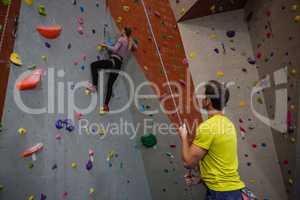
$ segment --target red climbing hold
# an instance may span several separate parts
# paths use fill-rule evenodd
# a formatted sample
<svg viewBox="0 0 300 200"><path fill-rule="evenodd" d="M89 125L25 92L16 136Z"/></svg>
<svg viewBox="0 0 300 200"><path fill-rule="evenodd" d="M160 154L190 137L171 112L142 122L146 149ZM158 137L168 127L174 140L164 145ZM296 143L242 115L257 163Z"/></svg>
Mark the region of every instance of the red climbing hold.
<svg viewBox="0 0 300 200"><path fill-rule="evenodd" d="M38 31L40 35L48 39L56 39L60 35L62 30L62 26L58 25L54 25L52 26L37 26L36 30Z"/></svg>
<svg viewBox="0 0 300 200"><path fill-rule="evenodd" d="M31 74L26 77L21 81L17 83L16 88L17 86L17 89L21 90L25 90L34 89L38 84L41 80L41 77L44 71L42 70L44 69L38 69L34 70Z"/></svg>

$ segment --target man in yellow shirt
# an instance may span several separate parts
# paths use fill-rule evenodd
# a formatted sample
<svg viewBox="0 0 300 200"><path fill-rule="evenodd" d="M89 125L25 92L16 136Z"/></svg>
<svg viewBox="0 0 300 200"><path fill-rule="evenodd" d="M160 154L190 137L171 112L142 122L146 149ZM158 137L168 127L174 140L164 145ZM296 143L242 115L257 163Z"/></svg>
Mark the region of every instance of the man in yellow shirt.
<svg viewBox="0 0 300 200"><path fill-rule="evenodd" d="M237 140L235 125L226 117L224 115L224 109L229 99L229 90L222 84L216 81L209 81L205 87L205 97L202 101L203 109L207 110L208 114L208 119L197 127L195 139L192 144L189 144L187 130L185 126L180 127L179 132L182 144L182 158L186 166L193 167L199 163L202 180L207 187L206 200L243 200L241 190L246 186L240 179L238 172Z"/></svg>

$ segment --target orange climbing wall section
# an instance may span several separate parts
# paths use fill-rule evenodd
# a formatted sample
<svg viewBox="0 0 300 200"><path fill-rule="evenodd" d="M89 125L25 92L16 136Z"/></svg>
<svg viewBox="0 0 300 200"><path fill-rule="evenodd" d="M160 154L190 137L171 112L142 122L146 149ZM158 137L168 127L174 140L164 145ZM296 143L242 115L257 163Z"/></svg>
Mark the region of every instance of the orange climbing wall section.
<svg viewBox="0 0 300 200"><path fill-rule="evenodd" d="M139 64L143 69L148 80L155 83L159 86L162 99L170 94L170 92L167 86L163 86L167 81L163 73L163 69L159 59L147 21L147 19L142 4L139 0L109 0L107 4L116 23L119 29L121 29L125 26L128 26L132 28L134 32L132 36L138 40L138 49L134 54ZM156 40L158 43L168 76L170 81L177 81L182 80L186 83L188 83L190 72L188 66L184 61L186 58L176 20L168 0L144 0L154 32ZM201 122L201 115L193 105L193 100L194 86L191 79L188 84L182 84L183 92L182 104L184 108L181 107L180 117L186 121L190 128L196 121ZM167 98L167 100L160 101L162 102L165 109L170 110L174 108L174 104L172 98ZM168 115L171 121L177 124L180 122L176 113ZM177 93L176 88L172 87L173 94ZM176 104L179 105L179 98L176 99Z"/></svg>

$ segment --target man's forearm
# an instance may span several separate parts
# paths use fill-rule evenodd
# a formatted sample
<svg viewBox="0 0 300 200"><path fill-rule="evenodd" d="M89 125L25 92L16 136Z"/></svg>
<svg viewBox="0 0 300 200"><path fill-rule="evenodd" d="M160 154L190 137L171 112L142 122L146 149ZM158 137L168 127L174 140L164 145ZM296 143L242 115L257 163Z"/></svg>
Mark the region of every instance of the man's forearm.
<svg viewBox="0 0 300 200"><path fill-rule="evenodd" d="M190 152L189 154L190 146L188 140L188 138L187 137L183 137L181 143L182 141L181 147L182 145L181 152L182 160L188 165L190 164L189 160Z"/></svg>

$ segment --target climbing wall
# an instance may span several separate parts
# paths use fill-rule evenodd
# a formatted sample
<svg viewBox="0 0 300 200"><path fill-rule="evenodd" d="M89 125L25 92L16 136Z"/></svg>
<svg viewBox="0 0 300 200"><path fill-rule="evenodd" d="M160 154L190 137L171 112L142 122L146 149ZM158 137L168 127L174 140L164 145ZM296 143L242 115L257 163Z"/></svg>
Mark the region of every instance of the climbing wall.
<svg viewBox="0 0 300 200"><path fill-rule="evenodd" d="M176 19L177 21L181 19L180 18L184 16L184 14L186 14L189 10L198 0L170 0L170 3Z"/></svg>
<svg viewBox="0 0 300 200"><path fill-rule="evenodd" d="M251 100L251 93L253 88L260 79L252 47L247 25L244 21L244 10L240 10L218 14L179 23L179 27L182 37L186 54L188 58L189 65L196 88L208 80L216 80L228 83L231 95L230 101L226 110L226 115L233 121L236 126L238 135L239 157L239 171L242 179L251 190L253 190L259 199L263 199L282 200L287 199L276 152L272 135L271 128L260 121L254 113L253 109L265 116L267 113L264 96L260 93L254 93L253 102ZM200 86L196 93L202 94L204 88ZM253 106L251 110L251 102Z"/></svg>
<svg viewBox="0 0 300 200"><path fill-rule="evenodd" d="M299 134L297 126L297 122L299 107L299 80L300 60L299 56L300 44L300 40L299 36L300 30L300 2L295 0L284 1L282 0L274 1L250 1L246 7L246 18L249 24L249 29L254 51L257 61L257 70L260 77L270 75L286 66L287 70L288 82L279 84L274 80L270 88L265 90L264 93L268 116L273 119L275 114L278 113L275 103L280 100L276 92L287 90L288 95L281 103L287 102L287 111L281 114L287 118L288 129L284 132L272 129L276 150L278 156L286 188L290 199L298 199L300 195L296 196L297 190L294 183L300 181L295 179L296 169L299 173L299 165L297 168L295 161L299 163L299 151L296 155L296 145L300 145L296 142L297 138L297 130Z"/></svg>
<svg viewBox="0 0 300 200"><path fill-rule="evenodd" d="M100 98L96 101L97 105L88 111L71 115L67 114L70 104L69 98L73 97L77 108L86 108L96 95L86 92L86 81L90 80L89 64L98 59L106 57L106 53L97 51L97 44L103 41L114 41L118 33L105 1L88 0L83 2L79 1L57 2L53 1L39 0L30 5L22 1L17 37L14 50L22 60L23 66L11 65L11 69L6 98L3 120L3 126L0 136L0 156L2 161L0 167L0 199L114 199L193 199L202 198L205 192L203 186L192 188L186 187L183 178L185 172L180 159L178 139L174 127L172 133L163 128L163 132L158 129L160 124L171 125L171 120L161 112L149 114L147 110L160 108L160 103L156 98L152 101L142 98L138 105L132 104L123 113L104 115L99 115ZM36 89L28 91L21 91L20 96L24 105L33 109L44 108L40 114L28 114L17 105L13 93L17 79L25 72L30 73L35 66L44 70L41 83ZM120 77L115 84L113 97L110 105L112 109L119 108L130 100L128 83L124 78ZM124 71L129 73L135 84L145 82L149 76L133 56L124 64ZM63 27L61 35L56 40L49 40L42 37L35 31L37 25L52 25L57 24ZM144 148L139 139L146 133L157 134L157 145L151 148ZM20 152L38 143L42 143L45 147L33 157L24 158L20 157ZM72 132L56 128L57 120L71 118L75 128ZM123 123L135 125L136 130L126 127L116 131L112 126L127 126ZM153 94L153 88L147 85L141 92ZM44 5L46 16L39 15L38 10L40 5ZM88 164L91 159L90 152L94 152L92 167ZM91 125L84 129L79 125ZM145 130L145 120L149 121ZM143 49L142 43L139 43L139 48ZM102 91L97 98L103 97Z"/></svg>
<svg viewBox="0 0 300 200"><path fill-rule="evenodd" d="M71 89L77 82L90 80L89 63L96 60L98 56L103 56L96 49L96 44L104 40L103 24L108 23L107 33L111 38L116 35L115 29L102 1L89 1L79 2L75 5L70 1L59 2L51 1L36 1L32 6L28 6L22 0L22 4L16 42L14 51L20 55L24 66L18 67L12 64L9 80L0 143L0 155L1 159L0 176L1 188L0 199L31 199L32 195L37 199L44 199L46 195L48 199L151 199L150 193L142 159L140 152L135 147L135 140L130 140L128 135L121 133L117 135L109 135L107 129L107 136L103 139L98 135L92 134L98 126L92 127L88 132L79 129L79 122L74 118L75 130L70 133L65 130L59 130L55 128L56 120L67 118L67 105L68 91L73 90L76 105L83 108L87 106L92 96L86 95L85 88ZM25 113L16 104L13 97L13 91L16 79L20 74L28 70L27 66L34 65L45 70L46 74L43 78L41 85L35 90L21 92L21 97L25 105L34 108L46 107L52 98L56 101L52 110L49 106L46 113L35 115ZM90 114L85 114L81 117L92 123L99 123L107 126L110 122L119 122L120 118L126 119L128 123L133 122L132 114L127 110L117 115L101 116L97 113L99 105ZM63 31L60 37L55 40L42 39L35 30L37 25L51 25L58 24L63 26ZM115 94L111 104L112 108L125 104L128 98L126 82L120 78L116 84ZM36 155L35 161L31 158L21 158L20 153L25 149L40 142L44 144L44 149ZM89 159L89 148L95 152L93 168L88 172L85 165ZM41 16L37 13L38 4L43 4L46 9L47 17ZM83 35L77 32L78 24L77 17L83 18ZM50 86L48 76L54 69L54 85ZM63 98L58 96L58 84L63 84ZM64 102L62 112L58 110L58 98ZM25 128L27 132L24 136L18 133L18 128ZM131 67L135 68L137 74L141 74L137 64L133 62ZM55 89L55 93L50 93L51 86Z"/></svg>

